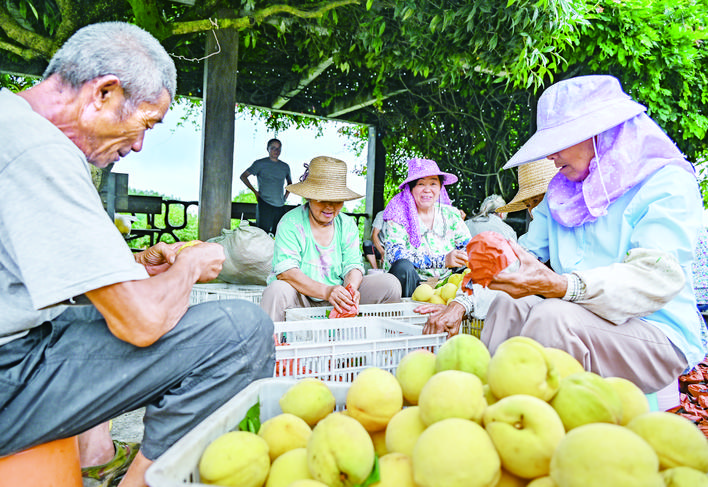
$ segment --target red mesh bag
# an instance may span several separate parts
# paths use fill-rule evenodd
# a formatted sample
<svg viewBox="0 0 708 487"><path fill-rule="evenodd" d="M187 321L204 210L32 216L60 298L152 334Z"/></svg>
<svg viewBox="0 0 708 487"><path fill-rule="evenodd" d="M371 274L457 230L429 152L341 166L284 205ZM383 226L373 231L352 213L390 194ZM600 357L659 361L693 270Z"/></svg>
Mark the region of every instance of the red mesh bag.
<svg viewBox="0 0 708 487"><path fill-rule="evenodd" d="M353 307L341 313L334 308L330 311L329 318L339 318L356 317L358 314L358 306L353 306ZM355 292L350 283L344 288L351 294L352 298L354 298Z"/></svg>
<svg viewBox="0 0 708 487"><path fill-rule="evenodd" d="M487 287L495 275L505 270L515 263L518 263L518 258L509 243L501 234L491 231L486 231L478 234L469 241L466 248L468 255L468 266L471 271L467 274L463 280L463 289L471 295L471 290L467 283L470 282Z"/></svg>

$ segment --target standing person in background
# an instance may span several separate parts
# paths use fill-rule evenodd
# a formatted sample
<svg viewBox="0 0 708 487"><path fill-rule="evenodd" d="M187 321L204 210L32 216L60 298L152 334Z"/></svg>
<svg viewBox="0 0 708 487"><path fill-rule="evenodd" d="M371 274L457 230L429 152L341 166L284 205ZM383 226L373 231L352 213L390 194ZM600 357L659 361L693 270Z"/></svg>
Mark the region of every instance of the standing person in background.
<svg viewBox="0 0 708 487"><path fill-rule="evenodd" d="M281 141L274 137L267 144L268 157L256 160L252 165L241 174L240 179L254 194L257 198L256 221L256 226L271 234L275 234L279 222L285 212L285 205L289 192L283 188L287 185L292 184L290 168L287 164L279 159L282 147ZM254 174L257 179L258 189L255 189L248 178Z"/></svg>
<svg viewBox="0 0 708 487"><path fill-rule="evenodd" d="M156 39L139 27L117 21L82 27L54 54L40 83L16 94L0 90L0 255L0 456L10 455L39 444L80 434L125 412L145 407L143 440L139 450L118 448L107 433L91 442L79 442L83 466L100 466L102 485L113 485L122 473L121 487L144 486L147 467L175 442L252 381L272 375L274 367L273 323L257 305L243 300L223 300L188 306L192 285L216 279L225 259L222 245L205 242L183 248L184 243L160 243L134 255L106 211L92 181L89 163L101 169L142 148L146 132L162 121L176 93L175 63Z"/></svg>
<svg viewBox="0 0 708 487"><path fill-rule="evenodd" d="M506 214L498 212L498 208L502 207L506 204L503 198L499 195L494 194L487 197L482 203L478 212L471 218L464 222L469 229L471 238L485 231L494 231L501 234L508 240L517 240L517 235L513 228L504 221Z"/></svg>

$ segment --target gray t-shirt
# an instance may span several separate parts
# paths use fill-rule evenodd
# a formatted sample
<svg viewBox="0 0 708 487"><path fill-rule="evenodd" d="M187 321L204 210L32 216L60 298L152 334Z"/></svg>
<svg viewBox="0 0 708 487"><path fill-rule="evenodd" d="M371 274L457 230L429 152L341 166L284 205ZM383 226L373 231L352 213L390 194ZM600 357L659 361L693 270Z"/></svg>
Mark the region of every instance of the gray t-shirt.
<svg viewBox="0 0 708 487"><path fill-rule="evenodd" d="M268 158L264 158L255 161L247 170L251 174L257 177L258 190L263 200L267 203L273 206L280 207L285 204L285 183L291 184L291 174L289 166L280 160L274 161Z"/></svg>
<svg viewBox="0 0 708 487"><path fill-rule="evenodd" d="M0 92L0 163L0 311L0 344L23 335L26 331L58 316L66 308L57 304L97 288L123 281L143 279L149 277L144 267L136 263L131 251L104 209L92 181L88 164L82 152L56 127L46 119L34 112L25 100L3 88Z"/></svg>

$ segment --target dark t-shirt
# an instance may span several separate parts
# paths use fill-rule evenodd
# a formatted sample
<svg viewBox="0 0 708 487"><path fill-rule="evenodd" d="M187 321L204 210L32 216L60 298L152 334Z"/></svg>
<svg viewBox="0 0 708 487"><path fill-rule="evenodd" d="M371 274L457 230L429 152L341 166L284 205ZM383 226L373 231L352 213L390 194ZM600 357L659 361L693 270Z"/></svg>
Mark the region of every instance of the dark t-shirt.
<svg viewBox="0 0 708 487"><path fill-rule="evenodd" d="M285 192L284 188L286 184L291 184L291 174L289 166L285 163L279 160L274 162L269 158L264 158L255 161L247 170L250 174L257 176L258 190L263 200L267 203L273 206L280 207L285 204L285 200L284 196Z"/></svg>

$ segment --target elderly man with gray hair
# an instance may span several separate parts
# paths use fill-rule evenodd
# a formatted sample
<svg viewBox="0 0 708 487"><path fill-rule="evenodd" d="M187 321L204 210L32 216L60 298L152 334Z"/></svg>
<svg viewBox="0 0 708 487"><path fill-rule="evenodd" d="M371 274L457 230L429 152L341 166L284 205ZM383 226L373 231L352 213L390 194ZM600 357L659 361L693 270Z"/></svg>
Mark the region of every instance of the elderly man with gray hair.
<svg viewBox="0 0 708 487"><path fill-rule="evenodd" d="M75 33L51 60L42 82L18 94L0 90L0 172L0 310L0 457L49 441L77 435L124 412L145 407L143 443L120 485L145 485L144 474L150 464L174 442L251 381L272 375L274 366L273 323L256 304L236 300L214 301L189 308L189 296L193 284L214 279L222 267L225 252L219 244L199 242L182 250L183 243L162 243L134 255L105 211L91 180L89 164L102 168L142 148L145 132L161 122L176 93L175 64L156 39L142 29L125 23L113 22L86 26ZM104 461L124 455L112 446L109 435Z"/></svg>

